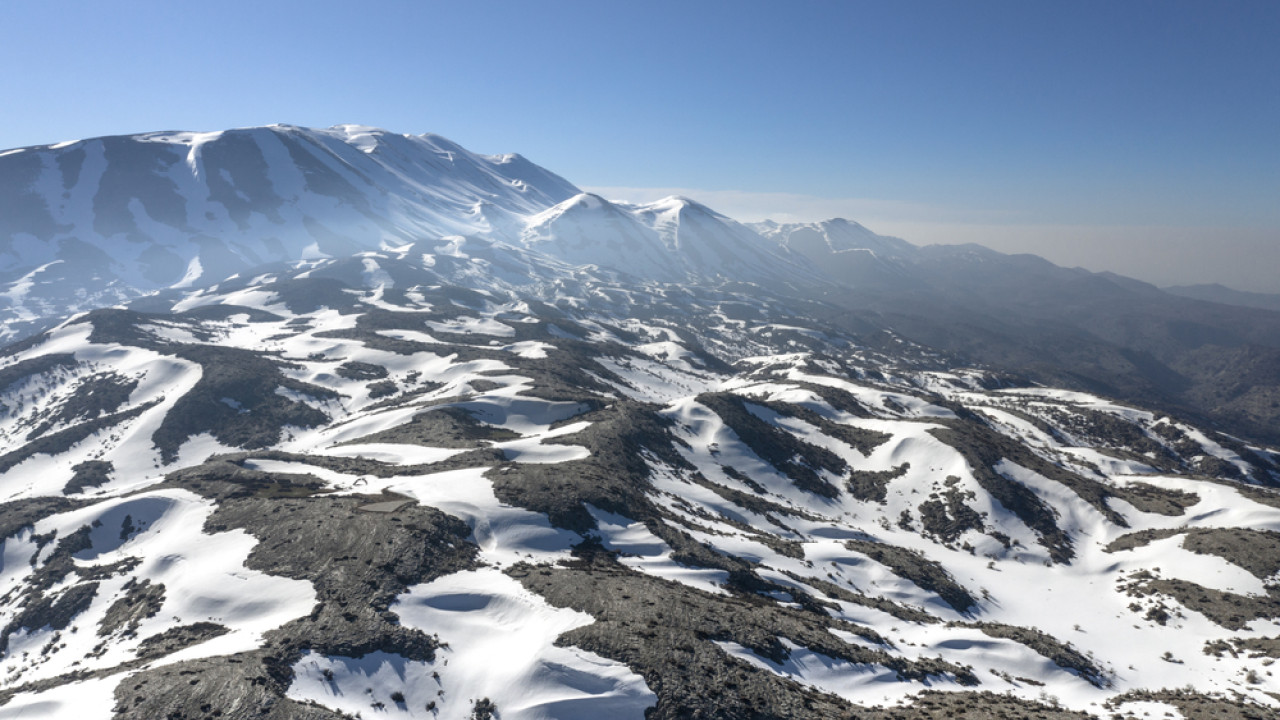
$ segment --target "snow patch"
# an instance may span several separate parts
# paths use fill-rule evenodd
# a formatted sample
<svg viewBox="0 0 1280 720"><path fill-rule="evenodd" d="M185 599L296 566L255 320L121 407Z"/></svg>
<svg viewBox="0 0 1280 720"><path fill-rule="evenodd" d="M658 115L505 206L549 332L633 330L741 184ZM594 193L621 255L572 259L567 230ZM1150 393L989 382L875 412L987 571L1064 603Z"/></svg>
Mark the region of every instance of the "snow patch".
<svg viewBox="0 0 1280 720"><path fill-rule="evenodd" d="M350 713L384 709L398 716L435 719L469 717L477 700L488 699L504 720L586 720L596 718L643 718L645 710L657 702L641 678L624 665L574 647L556 647L556 639L568 631L595 622L590 615L552 607L512 578L492 568L454 574L413 587L391 606L404 625L438 636L443 645L432 662L409 661L387 653L372 653L362 658L328 658L308 653L294 667L296 678L287 695Z"/></svg>

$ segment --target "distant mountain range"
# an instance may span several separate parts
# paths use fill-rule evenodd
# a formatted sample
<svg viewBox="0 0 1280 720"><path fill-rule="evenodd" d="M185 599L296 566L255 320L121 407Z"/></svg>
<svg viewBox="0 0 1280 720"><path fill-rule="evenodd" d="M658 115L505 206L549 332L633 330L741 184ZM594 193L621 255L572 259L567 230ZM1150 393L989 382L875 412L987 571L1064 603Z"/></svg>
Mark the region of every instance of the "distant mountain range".
<svg viewBox="0 0 1280 720"><path fill-rule="evenodd" d="M1199 285L1174 286L1162 288L1165 292L1180 296L1222 304L1257 308L1280 312L1280 295L1274 294L1239 291L1217 284L1203 284Z"/></svg>
<svg viewBox="0 0 1280 720"><path fill-rule="evenodd" d="M1263 720L1280 712L1271 674L1280 638L1280 312L1169 293L1144 283L968 245L919 247L848 221L742 224L684 197L637 205L591 195L517 155L478 156L444 139L346 125L325 130L277 126L212 133L154 133L0 152L0 487L0 717L516 720L555 718L869 718L876 720L1167 717Z"/></svg>

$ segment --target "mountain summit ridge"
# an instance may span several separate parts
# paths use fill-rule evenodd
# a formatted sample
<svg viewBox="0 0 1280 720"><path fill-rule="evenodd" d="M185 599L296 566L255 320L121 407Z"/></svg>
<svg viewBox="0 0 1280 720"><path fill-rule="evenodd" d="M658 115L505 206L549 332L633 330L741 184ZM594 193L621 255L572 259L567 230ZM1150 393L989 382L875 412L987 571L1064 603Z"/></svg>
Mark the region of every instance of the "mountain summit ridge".
<svg viewBox="0 0 1280 720"><path fill-rule="evenodd" d="M618 210L649 229L634 228L643 250L604 245L585 255L577 245L592 223L556 223L556 230L579 240L546 243L552 209L582 193L574 184L516 154L479 155L437 134L403 135L365 126L341 125L325 129L277 125L211 132L170 131L94 138L0 153L0 297L8 297L5 318L16 324L119 301L171 286L202 287L266 262L295 262L456 235L474 236L520 245L526 237L564 254L556 259L601 264L652 280L679 281L693 277L772 282L813 278L802 259L781 257L778 249L731 220L686 198Z"/></svg>

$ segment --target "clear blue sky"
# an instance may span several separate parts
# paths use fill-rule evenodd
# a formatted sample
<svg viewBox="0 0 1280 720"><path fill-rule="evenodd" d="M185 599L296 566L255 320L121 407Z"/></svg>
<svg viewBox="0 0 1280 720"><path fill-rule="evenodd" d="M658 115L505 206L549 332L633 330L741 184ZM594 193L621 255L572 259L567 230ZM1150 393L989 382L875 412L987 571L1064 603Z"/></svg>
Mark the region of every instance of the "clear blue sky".
<svg viewBox="0 0 1280 720"><path fill-rule="evenodd" d="M0 1L0 148L161 129L214 129L281 122L317 126L354 122L410 133L437 132L480 152L520 152L582 186L638 196L673 188L698 192L733 216L804 216L834 210L918 242L984 239L999 249L1029 249L1069 264L1106 266L1105 253L1141 227L1149 244L1165 227L1191 245L1242 241L1280 253L1280 2L1081 1L683 2L516 2L220 2ZM1077 247L1090 263L1070 258L1072 227L1082 228Z"/></svg>

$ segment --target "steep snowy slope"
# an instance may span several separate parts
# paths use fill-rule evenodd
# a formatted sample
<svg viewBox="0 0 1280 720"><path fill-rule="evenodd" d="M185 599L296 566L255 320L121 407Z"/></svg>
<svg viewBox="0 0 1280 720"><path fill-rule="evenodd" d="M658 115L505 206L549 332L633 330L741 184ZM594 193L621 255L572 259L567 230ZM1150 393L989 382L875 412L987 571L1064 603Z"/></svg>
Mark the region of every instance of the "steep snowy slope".
<svg viewBox="0 0 1280 720"><path fill-rule="evenodd" d="M517 237L524 218L578 193L570 183L516 155L486 156L474 154L442 137L402 135L346 124L325 130L278 126L205 133L171 132L100 138L0 153L0 273L10 321L32 320L67 311L68 305L99 306L167 286L202 286L264 262L347 255L357 251L459 233L510 239Z"/></svg>
<svg viewBox="0 0 1280 720"><path fill-rule="evenodd" d="M674 196L636 207L634 213L647 225L654 228L685 265L698 276L713 277L719 276L736 280L769 284L778 282L813 283L820 276L800 255L791 252L779 253L776 245L763 238L749 228L693 200L683 197Z"/></svg>
<svg viewBox="0 0 1280 720"><path fill-rule="evenodd" d="M1022 385L1013 377L953 366L947 357L892 337L854 336L817 321L818 307L776 293L644 282L491 240L451 238L247 274L204 290L162 292L139 310L97 310L5 350L0 358L0 553L0 716L76 717L473 718L948 718L1273 717L1280 709L1271 666L1280 649L1280 456L1271 450L1101 397Z"/></svg>
<svg viewBox="0 0 1280 720"><path fill-rule="evenodd" d="M668 282L684 280L688 274L680 258L664 238L652 227L641 222L631 207L610 202L596 195L584 193L571 198L530 218L521 239L528 247L579 265L597 265L627 272L637 277Z"/></svg>

